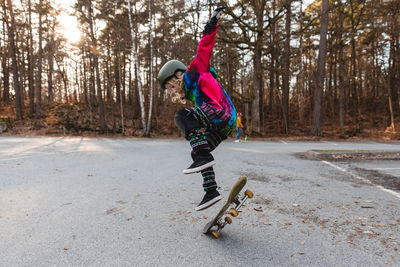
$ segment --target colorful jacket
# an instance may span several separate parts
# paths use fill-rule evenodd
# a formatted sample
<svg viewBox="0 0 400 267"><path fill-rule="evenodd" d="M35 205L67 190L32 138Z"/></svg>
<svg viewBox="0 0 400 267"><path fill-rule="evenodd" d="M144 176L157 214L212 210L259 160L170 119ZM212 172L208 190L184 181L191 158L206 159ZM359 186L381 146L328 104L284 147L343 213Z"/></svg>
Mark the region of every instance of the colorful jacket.
<svg viewBox="0 0 400 267"><path fill-rule="evenodd" d="M218 128L223 128L227 126L233 129L236 125L236 121L237 117L235 107L224 89L214 77L210 70L210 65L209 63L215 42L215 38L218 26L217 23L214 28L209 28L204 31L198 47L196 56L190 64L187 69L184 76L185 92L185 99L195 102L195 106L201 109L207 116L210 121Z"/></svg>
<svg viewBox="0 0 400 267"><path fill-rule="evenodd" d="M237 118L237 122L236 126L242 128L243 128L243 126L241 116L238 116Z"/></svg>

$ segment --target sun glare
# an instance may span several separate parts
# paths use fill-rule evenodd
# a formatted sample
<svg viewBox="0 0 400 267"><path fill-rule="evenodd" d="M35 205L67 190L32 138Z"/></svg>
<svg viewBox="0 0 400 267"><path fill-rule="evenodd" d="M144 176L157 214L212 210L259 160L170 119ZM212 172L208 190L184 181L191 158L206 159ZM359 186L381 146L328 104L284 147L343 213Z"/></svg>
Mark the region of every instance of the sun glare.
<svg viewBox="0 0 400 267"><path fill-rule="evenodd" d="M69 43L75 43L79 42L81 36L81 32L78 28L78 22L76 17L72 15L73 11L73 6L76 2L78 0L55 0L56 6L61 9L61 12L59 16L58 15L58 20L61 26L60 29L60 33L63 34Z"/></svg>
<svg viewBox="0 0 400 267"><path fill-rule="evenodd" d="M79 41L80 40L80 36L81 34L79 29L78 28L77 20L76 17L68 15L69 14L63 13L59 16L59 20L62 27L62 33L65 37L70 43L75 43Z"/></svg>

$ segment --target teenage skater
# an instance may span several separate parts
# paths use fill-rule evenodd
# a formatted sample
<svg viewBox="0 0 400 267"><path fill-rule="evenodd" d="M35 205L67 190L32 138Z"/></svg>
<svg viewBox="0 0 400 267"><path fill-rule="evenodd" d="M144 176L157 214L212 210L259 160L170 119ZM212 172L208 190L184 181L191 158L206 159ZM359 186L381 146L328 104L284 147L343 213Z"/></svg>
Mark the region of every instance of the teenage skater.
<svg viewBox="0 0 400 267"><path fill-rule="evenodd" d="M236 110L225 90L221 86L216 79L216 74L213 68L210 68L210 59L215 42L215 38L218 27L218 21L225 7L219 7L214 10L210 19L204 29L195 57L188 67L178 60L172 60L166 63L160 70L158 76L158 80L162 88L170 90L176 95L182 99L186 99L195 103L194 107L179 110L174 119L177 126L184 134L192 149L191 154L193 162L188 168L183 171L186 174L201 172L203 179L203 187L205 194L202 200L194 210L201 210L210 207L221 199L220 193L217 190L217 184L215 180L215 174L213 166L216 163L211 153L219 144L229 136L236 126Z"/></svg>

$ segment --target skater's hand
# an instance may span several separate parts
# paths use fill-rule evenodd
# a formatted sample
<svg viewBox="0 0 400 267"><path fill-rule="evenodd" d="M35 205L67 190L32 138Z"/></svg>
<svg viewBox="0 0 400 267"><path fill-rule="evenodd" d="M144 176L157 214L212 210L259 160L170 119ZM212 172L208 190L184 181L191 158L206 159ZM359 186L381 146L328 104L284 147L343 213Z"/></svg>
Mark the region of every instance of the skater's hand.
<svg viewBox="0 0 400 267"><path fill-rule="evenodd" d="M221 17L223 10L227 7L221 6L217 8L213 11L213 12L211 16L211 19L216 18L214 19L219 20L220 16Z"/></svg>
<svg viewBox="0 0 400 267"><path fill-rule="evenodd" d="M203 34L207 34L211 32L215 29L219 19L221 17L222 13L225 8L224 6L220 6L214 10L210 19L207 23L203 32Z"/></svg>

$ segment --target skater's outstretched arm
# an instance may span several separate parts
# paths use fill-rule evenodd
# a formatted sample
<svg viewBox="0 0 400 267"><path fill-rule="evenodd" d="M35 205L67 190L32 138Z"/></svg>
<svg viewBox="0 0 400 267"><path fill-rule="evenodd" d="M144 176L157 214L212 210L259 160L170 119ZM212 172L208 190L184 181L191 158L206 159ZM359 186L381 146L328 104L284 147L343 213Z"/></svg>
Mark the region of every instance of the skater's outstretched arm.
<svg viewBox="0 0 400 267"><path fill-rule="evenodd" d="M199 73L201 72L205 72L209 71L209 63L215 42L215 38L218 26L218 21L225 7L219 7L214 10L211 17L209 21L206 25L203 31L201 40L200 41L195 59L191 63L189 68Z"/></svg>

